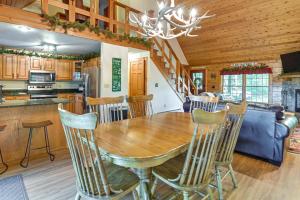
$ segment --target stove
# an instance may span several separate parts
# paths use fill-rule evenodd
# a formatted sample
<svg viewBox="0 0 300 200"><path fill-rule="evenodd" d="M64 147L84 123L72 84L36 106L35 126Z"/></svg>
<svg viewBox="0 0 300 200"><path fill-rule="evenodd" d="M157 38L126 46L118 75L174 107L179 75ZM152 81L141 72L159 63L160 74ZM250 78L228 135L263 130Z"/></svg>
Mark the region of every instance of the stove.
<svg viewBox="0 0 300 200"><path fill-rule="evenodd" d="M28 87L28 93L30 94L30 98L33 99L43 99L56 98L58 97L56 92L53 86L53 84L29 84Z"/></svg>

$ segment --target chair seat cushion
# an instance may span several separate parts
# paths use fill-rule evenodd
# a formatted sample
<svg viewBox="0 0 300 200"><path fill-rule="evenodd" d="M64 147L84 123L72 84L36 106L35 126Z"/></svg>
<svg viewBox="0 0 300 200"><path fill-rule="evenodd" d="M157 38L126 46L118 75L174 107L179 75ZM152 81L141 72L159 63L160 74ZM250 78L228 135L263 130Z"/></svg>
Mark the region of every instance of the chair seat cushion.
<svg viewBox="0 0 300 200"><path fill-rule="evenodd" d="M22 124L23 128L40 128L48 126L54 124L49 120L45 120L47 121L33 122L23 122Z"/></svg>
<svg viewBox="0 0 300 200"><path fill-rule="evenodd" d="M104 167L107 177L107 179L108 183L114 191L126 191L130 189L135 186L137 186L139 182L139 177L138 179L137 175L132 172L127 168L121 167L112 163L107 161L103 161ZM102 196L105 195L103 188L101 184L101 194L99 195L95 182L93 178L94 191L96 191L95 194L90 194L94 196ZM99 183L101 183L100 175L97 169L97 175ZM89 169L91 174L93 174L93 171L91 167ZM87 191L82 191L88 195L91 195L86 193L88 192Z"/></svg>
<svg viewBox="0 0 300 200"><path fill-rule="evenodd" d="M122 190L124 191L135 185L139 183L139 179L137 175L132 172L127 168L121 167L117 165L111 163L107 161L105 161L104 164L106 171L109 184L111 184L112 188L115 190Z"/></svg>
<svg viewBox="0 0 300 200"><path fill-rule="evenodd" d="M172 159L171 159L163 164L154 168L153 170L153 174L156 176L158 176L166 180L170 179L174 179L177 178L183 168L185 160L186 154L184 153Z"/></svg>

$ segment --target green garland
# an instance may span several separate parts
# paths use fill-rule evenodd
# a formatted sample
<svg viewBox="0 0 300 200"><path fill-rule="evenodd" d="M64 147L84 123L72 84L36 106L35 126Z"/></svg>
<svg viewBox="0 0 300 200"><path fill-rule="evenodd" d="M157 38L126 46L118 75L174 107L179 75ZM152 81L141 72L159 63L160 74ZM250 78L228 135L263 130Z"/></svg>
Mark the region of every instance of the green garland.
<svg viewBox="0 0 300 200"><path fill-rule="evenodd" d="M43 21L49 23L50 27L51 26L52 30L54 30L58 27L60 27L64 29L65 33L70 29L76 30L80 32L85 31L83 30L89 29L89 31L94 33L98 35L102 34L107 38L112 39L116 39L121 42L126 41L143 45L147 48L151 48L152 44L150 41L144 38L140 38L131 36L129 34L125 34L121 35L120 34L116 34L108 30L101 29L100 27L91 25L89 21L86 21L82 23L75 21L76 22L72 22L61 20L60 20L58 16L54 15L55 16L50 16L46 14L41 14L44 19Z"/></svg>
<svg viewBox="0 0 300 200"><path fill-rule="evenodd" d="M41 53L33 51L29 51L24 49L20 50L9 49L1 48L0 51L0 55L3 54L8 54L21 55L28 56L33 57L31 56L46 58L58 59L73 60L87 60L93 58L99 57L100 56L98 52L97 54L96 52L84 55L74 56L65 55L61 55L50 53Z"/></svg>
<svg viewBox="0 0 300 200"><path fill-rule="evenodd" d="M253 65L243 65L231 67L224 68L222 71L227 72L242 71L254 71L262 69L266 69L269 68L266 64L260 63L259 64Z"/></svg>

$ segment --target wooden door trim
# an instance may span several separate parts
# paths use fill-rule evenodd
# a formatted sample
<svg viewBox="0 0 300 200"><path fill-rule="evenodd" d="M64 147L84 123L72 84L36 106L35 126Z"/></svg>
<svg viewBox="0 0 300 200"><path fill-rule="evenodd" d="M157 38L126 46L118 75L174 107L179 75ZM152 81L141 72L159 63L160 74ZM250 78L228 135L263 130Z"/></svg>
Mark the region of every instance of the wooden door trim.
<svg viewBox="0 0 300 200"><path fill-rule="evenodd" d="M192 79L192 73L202 72L203 74L203 78L204 78L203 82L204 86L204 90L202 91L206 92L207 90L207 69L190 69L190 71L189 71L191 79Z"/></svg>
<svg viewBox="0 0 300 200"><path fill-rule="evenodd" d="M148 58L146 57L140 57L142 58L137 58L135 59L130 61L129 64L129 73L128 71L129 75L128 82L129 87L128 92L128 96L132 95L131 94L131 89L132 91L131 86L131 62L143 59L144 63L144 86L145 94L143 95L147 95L148 91L147 93L148 86L147 82L149 81L147 79L148 75Z"/></svg>

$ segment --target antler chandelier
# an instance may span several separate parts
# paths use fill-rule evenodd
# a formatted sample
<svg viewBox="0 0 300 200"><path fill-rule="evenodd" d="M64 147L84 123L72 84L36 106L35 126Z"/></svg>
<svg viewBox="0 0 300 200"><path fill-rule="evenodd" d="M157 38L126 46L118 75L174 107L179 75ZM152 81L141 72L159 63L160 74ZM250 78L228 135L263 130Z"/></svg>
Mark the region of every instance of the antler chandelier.
<svg viewBox="0 0 300 200"><path fill-rule="evenodd" d="M159 9L157 18L153 16L154 11L148 11L148 14L140 15L135 14L131 13L129 17L131 22L138 25L143 31L138 33L149 38L155 37L159 37L163 39L171 39L185 35L185 36L189 37L193 37L198 36L190 33L196 29L200 29L199 23L203 20L215 16L213 15L208 15L209 10L203 14L204 15L199 16L195 7L190 10L188 15L184 12L184 7L180 5L175 6L174 0L164 0L162 1L157 1L158 7Z"/></svg>

